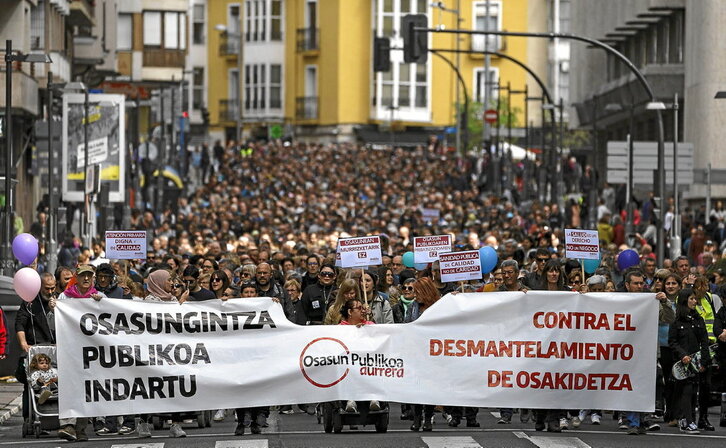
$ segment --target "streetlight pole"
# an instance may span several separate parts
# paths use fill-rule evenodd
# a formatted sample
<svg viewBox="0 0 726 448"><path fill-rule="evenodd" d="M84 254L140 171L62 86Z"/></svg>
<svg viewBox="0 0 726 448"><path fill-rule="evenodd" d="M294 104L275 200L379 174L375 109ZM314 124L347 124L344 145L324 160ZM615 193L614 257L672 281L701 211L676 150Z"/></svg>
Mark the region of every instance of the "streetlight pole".
<svg viewBox="0 0 726 448"><path fill-rule="evenodd" d="M243 123L243 89L244 83L243 79L244 73L244 36L243 29L242 8L241 3L238 15L238 47L237 68L238 72L237 99L238 108L236 116L236 132L237 148L238 150L242 148Z"/></svg>
<svg viewBox="0 0 726 448"><path fill-rule="evenodd" d="M89 158L88 143L89 108L89 97L88 86L84 90L84 170L83 177L84 205L83 207L80 231L82 240L87 247L90 247L90 244L88 232L88 221L90 221L91 206L89 198L89 190L87 182Z"/></svg>
<svg viewBox="0 0 726 448"><path fill-rule="evenodd" d="M55 164L53 149L53 125L52 121L53 87L53 75L50 70L47 75L47 110L48 132L48 211L47 215L48 227L47 268L47 272L55 272L57 264L57 241L55 231L55 201L53 187L54 183L53 172L53 168Z"/></svg>
<svg viewBox="0 0 726 448"><path fill-rule="evenodd" d="M674 196L674 221L672 225L673 231L673 242L678 244L677 251L680 252L680 240L681 236L680 227L680 214L679 195L678 172L678 150L679 128L679 104L678 93L675 93L674 98L673 110L674 112L674 121L673 156L673 174ZM710 213L708 209L706 213Z"/></svg>
<svg viewBox="0 0 726 448"><path fill-rule="evenodd" d="M11 183L13 152L13 134L11 102L12 82L12 40L6 40L6 47L5 60L6 64L5 103L5 127L4 132L6 141L5 162L5 177L4 181L5 193L4 216L4 234L2 250L4 274L11 277L14 265L11 249L12 225L12 200Z"/></svg>

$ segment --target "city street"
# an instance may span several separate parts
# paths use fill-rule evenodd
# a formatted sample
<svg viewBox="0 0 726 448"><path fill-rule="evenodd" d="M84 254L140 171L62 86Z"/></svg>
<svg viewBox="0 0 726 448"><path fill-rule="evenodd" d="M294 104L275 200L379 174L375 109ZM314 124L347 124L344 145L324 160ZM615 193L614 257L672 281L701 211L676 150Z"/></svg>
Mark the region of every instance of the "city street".
<svg viewBox="0 0 726 448"><path fill-rule="evenodd" d="M479 420L483 427L475 429L465 428L465 424L455 429L444 425L440 414L436 413L434 429L431 433L413 432L408 429L410 422L400 420L398 409L395 405L388 434L377 434L371 426L355 431L345 428L342 434L324 434L322 426L315 423L315 417L300 413L292 415L280 415L276 412L271 413L269 428L265 428L261 435L232 436L235 426L234 417L230 416L224 421L202 430L191 424L185 426L188 436L183 439L168 439L168 431L155 431L152 438L143 440L130 437L110 436L102 438L95 436L81 446L99 448L161 448L184 447L216 448L341 447L400 447L404 448L425 447L433 448L526 447L554 448L563 447L628 447L632 446L661 448L691 445L703 447L722 447L726 441L726 430L717 427L716 432L698 435L682 435L674 428L667 428L642 436L628 436L618 429L610 414L605 414L602 426L593 426L587 421L577 430L564 431L560 434L540 433L534 431L531 424L520 424L516 414L511 425L497 425L497 414L484 409L480 410ZM24 439L20 437L22 420L17 415L0 427L0 446L17 447L52 447L72 445L47 435L39 440L34 438ZM717 408L712 408L711 422L718 422Z"/></svg>

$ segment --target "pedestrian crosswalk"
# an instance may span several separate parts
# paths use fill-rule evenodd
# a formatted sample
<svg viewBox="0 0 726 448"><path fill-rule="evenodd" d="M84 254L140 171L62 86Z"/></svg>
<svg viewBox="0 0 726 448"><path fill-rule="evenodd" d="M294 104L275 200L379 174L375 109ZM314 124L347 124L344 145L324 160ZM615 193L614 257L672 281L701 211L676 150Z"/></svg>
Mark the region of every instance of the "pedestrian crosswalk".
<svg viewBox="0 0 726 448"><path fill-rule="evenodd" d="M543 448L590 448L590 446L578 438L572 437L530 436L523 432L513 432L516 437L530 442L532 447ZM483 445L476 441L473 437L465 436L425 436L420 438L426 448L483 448ZM268 448L268 440L264 439L249 439L247 440L221 440L215 442L214 448ZM113 444L110 448L167 448L166 442L138 442L140 443ZM200 444L199 446L208 446ZM173 446L169 443L169 447Z"/></svg>

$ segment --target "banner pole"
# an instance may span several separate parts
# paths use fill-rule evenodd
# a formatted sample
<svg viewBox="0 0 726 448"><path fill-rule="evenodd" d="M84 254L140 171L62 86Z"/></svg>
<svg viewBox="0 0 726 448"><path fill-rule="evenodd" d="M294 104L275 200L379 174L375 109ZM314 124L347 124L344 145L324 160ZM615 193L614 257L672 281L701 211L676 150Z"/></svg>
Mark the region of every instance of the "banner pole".
<svg viewBox="0 0 726 448"><path fill-rule="evenodd" d="M464 288L465 282L463 281L460 282L461 293L464 293L465 292Z"/></svg>
<svg viewBox="0 0 726 448"><path fill-rule="evenodd" d="M367 309L368 308L368 304L367 293L364 283L364 279L365 271L362 267L361 270L361 280L363 284L362 290L363 288L364 302L364 303Z"/></svg>

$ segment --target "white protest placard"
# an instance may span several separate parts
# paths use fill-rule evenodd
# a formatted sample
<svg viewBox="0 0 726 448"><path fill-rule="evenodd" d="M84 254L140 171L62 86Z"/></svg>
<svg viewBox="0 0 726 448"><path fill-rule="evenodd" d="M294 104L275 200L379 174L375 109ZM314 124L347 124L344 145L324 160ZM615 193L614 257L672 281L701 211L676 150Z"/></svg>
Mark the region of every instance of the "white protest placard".
<svg viewBox="0 0 726 448"><path fill-rule="evenodd" d="M480 252L477 249L470 251L465 251L445 253L439 253L439 259L441 275L441 283L451 282L464 281L482 279Z"/></svg>
<svg viewBox="0 0 726 448"><path fill-rule="evenodd" d="M438 221L440 217L440 211L439 209L431 208L422 208L421 210L423 222L438 222Z"/></svg>
<svg viewBox="0 0 726 448"><path fill-rule="evenodd" d="M439 253L452 252L452 239L451 235L439 235L437 236L429 236L413 237L413 243L414 263L428 263L436 261L439 259Z"/></svg>
<svg viewBox="0 0 726 448"><path fill-rule="evenodd" d="M88 141L88 165L98 164L106 161L108 157L108 137L106 136L98 139ZM77 170L83 170L85 163L85 143L77 145Z"/></svg>
<svg viewBox="0 0 726 448"><path fill-rule="evenodd" d="M373 266L382 264L381 240L379 236L369 236L365 237L343 238L338 240L338 246L335 260L340 254L340 266L344 268Z"/></svg>
<svg viewBox="0 0 726 448"><path fill-rule="evenodd" d="M106 250L105 248L106 257L110 259L145 259L147 246L146 231L106 231L105 234Z"/></svg>
<svg viewBox="0 0 726 448"><path fill-rule="evenodd" d="M565 241L566 257L573 259L599 259L599 243L598 230L565 229Z"/></svg>
<svg viewBox="0 0 726 448"><path fill-rule="evenodd" d="M55 312L59 371L63 372L58 385L60 418L176 412L345 400L376 400L407 403L424 402L451 406L549 408L560 402L573 409L597 409L653 412L655 399L657 315L658 304L653 293L585 293L531 290L527 292L506 292L449 294L431 306L418 320L406 325L363 325L298 326L286 319L282 306L269 298L232 299L225 301L188 302L184 304L110 299L59 299Z"/></svg>

